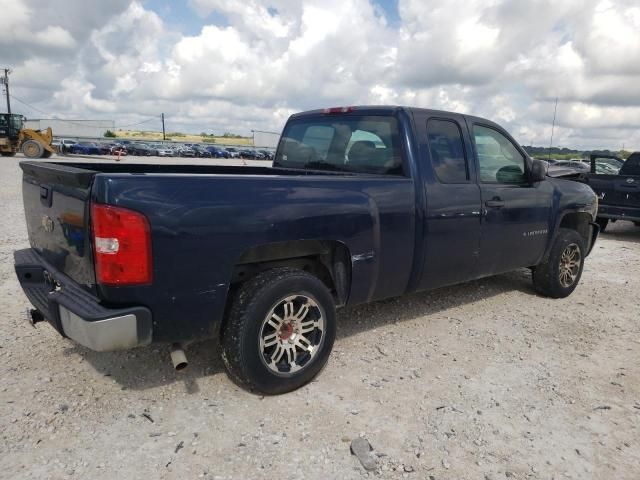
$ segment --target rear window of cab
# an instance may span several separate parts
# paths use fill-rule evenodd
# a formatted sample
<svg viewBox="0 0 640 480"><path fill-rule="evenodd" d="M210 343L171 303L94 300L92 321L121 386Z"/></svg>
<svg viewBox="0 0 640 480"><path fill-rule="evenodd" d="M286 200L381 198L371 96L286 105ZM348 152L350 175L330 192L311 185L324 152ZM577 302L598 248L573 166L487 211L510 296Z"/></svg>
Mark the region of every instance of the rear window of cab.
<svg viewBox="0 0 640 480"><path fill-rule="evenodd" d="M345 116L304 117L291 120L285 128L273 166L321 170L327 170L392 175L403 175L403 170L398 123L395 117L387 116L362 116L351 115Z"/></svg>

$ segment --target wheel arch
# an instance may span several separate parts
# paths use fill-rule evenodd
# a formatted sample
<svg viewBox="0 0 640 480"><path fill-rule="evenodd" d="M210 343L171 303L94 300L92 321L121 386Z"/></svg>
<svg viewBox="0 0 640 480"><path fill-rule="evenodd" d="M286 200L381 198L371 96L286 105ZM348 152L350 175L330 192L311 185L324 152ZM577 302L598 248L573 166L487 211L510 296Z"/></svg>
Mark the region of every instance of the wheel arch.
<svg viewBox="0 0 640 480"><path fill-rule="evenodd" d="M591 223L594 222L590 213L572 210L564 212L557 222L553 231L553 235L549 239L544 254L540 260L539 264L548 258L552 248L561 228L565 228L577 231L583 239L585 243L586 251L589 252L591 247L592 240L591 233Z"/></svg>
<svg viewBox="0 0 640 480"><path fill-rule="evenodd" d="M591 224L593 220L591 214L584 212L578 212L574 211L572 212L568 212L563 215L558 226L557 232L561 228L571 229L577 231L585 241L585 245L588 249L590 242Z"/></svg>
<svg viewBox="0 0 640 480"><path fill-rule="evenodd" d="M242 253L234 265L231 277L231 289L235 288L264 270L286 266L307 271L320 279L330 291L334 298L336 305L340 306L347 303L351 286L351 257L349 249L343 242L332 240L295 240L270 243L251 247Z"/></svg>

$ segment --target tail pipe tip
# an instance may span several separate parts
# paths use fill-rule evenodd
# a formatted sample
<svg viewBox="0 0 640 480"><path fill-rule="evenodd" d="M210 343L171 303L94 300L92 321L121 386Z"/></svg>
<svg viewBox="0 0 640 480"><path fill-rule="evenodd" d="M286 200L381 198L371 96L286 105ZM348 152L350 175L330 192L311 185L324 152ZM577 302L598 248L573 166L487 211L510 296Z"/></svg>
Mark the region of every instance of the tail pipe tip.
<svg viewBox="0 0 640 480"><path fill-rule="evenodd" d="M188 361L185 353L183 349L181 344L177 343L173 343L171 347L170 355L173 366L176 371L181 371L185 369L188 365Z"/></svg>

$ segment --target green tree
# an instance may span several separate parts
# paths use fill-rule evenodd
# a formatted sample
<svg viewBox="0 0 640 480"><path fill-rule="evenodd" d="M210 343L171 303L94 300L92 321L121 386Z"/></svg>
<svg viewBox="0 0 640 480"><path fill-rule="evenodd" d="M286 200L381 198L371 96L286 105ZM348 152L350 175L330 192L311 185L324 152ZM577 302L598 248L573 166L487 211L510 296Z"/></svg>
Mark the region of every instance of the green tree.
<svg viewBox="0 0 640 480"><path fill-rule="evenodd" d="M112 131L110 130L106 130L105 134L104 132L104 137L111 138L116 138L116 134Z"/></svg>

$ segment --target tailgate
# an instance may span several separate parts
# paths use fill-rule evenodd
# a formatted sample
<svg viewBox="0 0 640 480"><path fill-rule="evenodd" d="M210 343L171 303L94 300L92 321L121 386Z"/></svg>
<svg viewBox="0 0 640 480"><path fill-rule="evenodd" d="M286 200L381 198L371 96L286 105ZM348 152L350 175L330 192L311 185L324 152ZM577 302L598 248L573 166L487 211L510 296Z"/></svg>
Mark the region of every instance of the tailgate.
<svg viewBox="0 0 640 480"><path fill-rule="evenodd" d="M628 207L640 207L640 177L626 176L619 176L614 182L615 195L613 201L609 202L610 203L616 205Z"/></svg>
<svg viewBox="0 0 640 480"><path fill-rule="evenodd" d="M41 162L21 162L20 166L23 171L23 201L30 244L43 258L61 272L73 279L81 285L91 288L95 283L94 267L91 252L89 217L90 190L93 178L97 172L60 164Z"/></svg>

